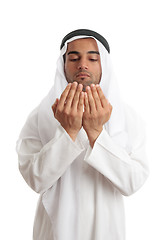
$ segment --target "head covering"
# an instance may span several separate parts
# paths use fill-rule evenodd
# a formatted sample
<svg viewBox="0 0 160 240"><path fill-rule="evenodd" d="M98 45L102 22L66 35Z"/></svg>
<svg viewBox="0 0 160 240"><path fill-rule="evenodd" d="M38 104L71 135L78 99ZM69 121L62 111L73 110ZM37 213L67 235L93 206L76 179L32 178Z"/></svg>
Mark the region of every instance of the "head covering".
<svg viewBox="0 0 160 240"><path fill-rule="evenodd" d="M55 76L54 85L51 89L47 96L43 99L39 107L38 114L38 125L39 135L43 144L45 144L51 140L55 136L56 130L60 123L54 118L51 106L52 107L57 97L58 99L68 83L65 77L64 70L64 63L63 56L66 52L68 43L77 39L86 38L94 38L97 43L100 55L101 60L102 74L100 84L104 94L111 104L113 108L111 116L108 122L103 126L111 137L112 137L115 142L125 148L126 148L127 138L127 134L125 130L125 120L124 107L120 97L118 85L113 71L109 51L110 53L108 42L102 38L98 37L102 35L96 34L95 36L95 32L89 30L88 33L81 30L79 30L80 34L85 33L85 35L78 35L78 30L72 32L65 37L62 41L60 55L57 62L57 67ZM83 134L83 127L77 137Z"/></svg>
<svg viewBox="0 0 160 240"><path fill-rule="evenodd" d="M107 41L103 36L96 32L88 29L79 29L74 31L73 31L66 35L63 39L61 44L60 49L61 50L65 44L66 41L76 36L91 36L95 38L96 39L101 42L108 52L109 53L110 53L110 49L109 45Z"/></svg>

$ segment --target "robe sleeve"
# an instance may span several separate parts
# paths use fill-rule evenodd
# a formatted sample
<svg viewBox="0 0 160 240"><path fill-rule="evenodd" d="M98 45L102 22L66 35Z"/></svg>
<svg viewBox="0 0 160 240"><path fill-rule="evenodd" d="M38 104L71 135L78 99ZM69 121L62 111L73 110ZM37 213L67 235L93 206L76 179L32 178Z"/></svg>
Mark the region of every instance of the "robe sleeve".
<svg viewBox="0 0 160 240"><path fill-rule="evenodd" d="M97 139L94 145L93 150L90 146L88 149L84 160L90 165L102 174L103 174L106 179L110 181L113 186L120 191L122 195L128 196L132 194L138 190L143 184L147 178L149 173L145 149L145 134L142 124L135 125L135 124L131 125L130 137L133 139L131 151L129 153L123 148L114 142L105 129L101 133Z"/></svg>
<svg viewBox="0 0 160 240"><path fill-rule="evenodd" d="M72 140L63 128L59 125L56 130L56 133L53 139L50 140L47 144L43 146L41 142L38 138L36 133L36 137L21 137L22 133L17 143L16 150L17 150L19 162L19 169L23 177L27 183L32 189L38 193L43 193L53 185L54 185L57 180L61 177L70 165L84 149L83 148L80 143L71 141ZM33 132L37 131L35 122L32 116L32 123L30 123ZM26 132L27 126L24 126L22 131Z"/></svg>

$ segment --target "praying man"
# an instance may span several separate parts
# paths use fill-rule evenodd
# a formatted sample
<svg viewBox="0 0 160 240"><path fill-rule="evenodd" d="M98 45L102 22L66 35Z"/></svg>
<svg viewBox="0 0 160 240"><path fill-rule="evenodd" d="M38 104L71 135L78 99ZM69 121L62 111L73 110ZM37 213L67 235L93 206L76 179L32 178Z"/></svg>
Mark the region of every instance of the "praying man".
<svg viewBox="0 0 160 240"><path fill-rule="evenodd" d="M34 225L33 240L125 240L125 221L123 201L123 196L129 196L136 192L146 181L149 172L145 152L145 134L142 120L135 111L123 102L120 96L118 85L113 70L110 57L110 48L106 39L97 32L86 29L78 29L66 35L63 39L60 48L60 55L57 62L57 67L53 86L46 97L42 101L30 114L20 134L17 144L20 172L27 183L34 191L40 194Z"/></svg>

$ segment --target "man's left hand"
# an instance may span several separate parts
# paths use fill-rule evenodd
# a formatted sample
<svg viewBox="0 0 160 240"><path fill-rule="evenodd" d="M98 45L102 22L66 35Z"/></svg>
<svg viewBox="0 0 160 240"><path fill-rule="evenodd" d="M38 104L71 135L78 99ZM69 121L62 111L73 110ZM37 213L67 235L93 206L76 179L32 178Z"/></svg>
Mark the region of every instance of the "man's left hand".
<svg viewBox="0 0 160 240"><path fill-rule="evenodd" d="M93 84L89 87L88 85L86 88L83 117L83 127L85 130L88 136L91 147L93 148L95 142L98 137L102 131L103 130L103 126L110 118L112 110L112 106L111 105L104 95L102 90L99 85L95 85Z"/></svg>

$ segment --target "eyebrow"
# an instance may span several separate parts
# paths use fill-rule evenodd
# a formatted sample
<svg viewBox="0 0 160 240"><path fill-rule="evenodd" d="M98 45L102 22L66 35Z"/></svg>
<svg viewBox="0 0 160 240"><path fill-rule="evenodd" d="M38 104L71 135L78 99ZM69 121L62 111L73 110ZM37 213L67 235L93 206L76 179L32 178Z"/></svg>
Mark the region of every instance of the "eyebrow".
<svg viewBox="0 0 160 240"><path fill-rule="evenodd" d="M95 54L99 55L101 54L97 51L90 51L86 53L91 54Z"/></svg>
<svg viewBox="0 0 160 240"><path fill-rule="evenodd" d="M74 54L80 54L80 52L76 51L70 51L70 53L69 51L67 55Z"/></svg>
<svg viewBox="0 0 160 240"><path fill-rule="evenodd" d="M80 55L79 54L81 53L77 51L70 51L70 53L69 51L67 55L74 54ZM97 51L88 51L87 54L95 54L99 55L101 54Z"/></svg>

